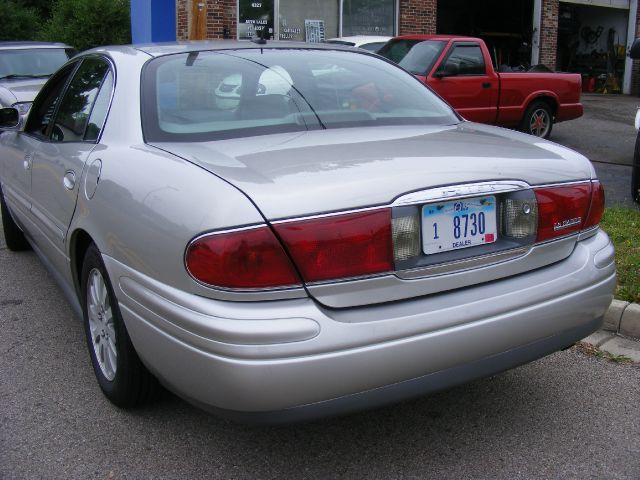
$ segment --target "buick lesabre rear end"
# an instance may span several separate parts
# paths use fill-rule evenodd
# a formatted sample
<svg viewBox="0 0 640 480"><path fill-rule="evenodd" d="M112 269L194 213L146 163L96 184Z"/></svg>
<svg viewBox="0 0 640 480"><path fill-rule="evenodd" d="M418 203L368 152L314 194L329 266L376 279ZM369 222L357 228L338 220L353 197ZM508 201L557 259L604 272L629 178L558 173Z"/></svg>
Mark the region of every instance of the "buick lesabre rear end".
<svg viewBox="0 0 640 480"><path fill-rule="evenodd" d="M598 225L604 209L603 189L590 162L576 152L532 136L467 122L409 73L374 55L330 45L221 43L101 48L81 54L47 84L36 100L24 127L17 126L0 136L2 217L10 248L32 245L52 270L84 319L88 346L96 377L104 393L117 405L134 406L152 397L157 381L196 405L227 415L257 421L289 421L357 411L421 395L511 368L565 348L599 328L616 284L613 245ZM80 102L70 100L93 81L94 90Z"/></svg>

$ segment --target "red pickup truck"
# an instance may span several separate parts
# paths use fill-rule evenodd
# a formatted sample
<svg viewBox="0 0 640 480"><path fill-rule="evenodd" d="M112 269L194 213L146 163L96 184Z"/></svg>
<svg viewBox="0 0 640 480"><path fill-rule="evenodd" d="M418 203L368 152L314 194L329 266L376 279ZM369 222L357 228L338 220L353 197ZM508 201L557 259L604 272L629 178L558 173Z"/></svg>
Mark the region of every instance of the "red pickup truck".
<svg viewBox="0 0 640 480"><path fill-rule="evenodd" d="M500 73L496 72L488 48L480 38L437 35L412 35L396 37L388 42L378 53L410 71L447 101L466 120L520 129L527 133L545 138L549 137L553 123L578 118L584 113L580 102L581 86L581 76L577 74L546 72L508 72L509 67L503 66Z"/></svg>

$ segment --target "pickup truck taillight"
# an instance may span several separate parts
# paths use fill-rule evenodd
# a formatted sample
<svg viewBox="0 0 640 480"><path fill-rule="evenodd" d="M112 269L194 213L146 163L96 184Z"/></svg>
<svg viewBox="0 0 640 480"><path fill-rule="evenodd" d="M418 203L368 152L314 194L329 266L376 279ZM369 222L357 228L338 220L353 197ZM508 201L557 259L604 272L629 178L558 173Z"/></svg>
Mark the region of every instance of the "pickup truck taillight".
<svg viewBox="0 0 640 480"><path fill-rule="evenodd" d="M604 189L598 180L590 182L583 182L575 184L552 187L536 188L535 193L538 206L538 225L536 241L540 242L571 234L598 225L601 219L604 209Z"/></svg>

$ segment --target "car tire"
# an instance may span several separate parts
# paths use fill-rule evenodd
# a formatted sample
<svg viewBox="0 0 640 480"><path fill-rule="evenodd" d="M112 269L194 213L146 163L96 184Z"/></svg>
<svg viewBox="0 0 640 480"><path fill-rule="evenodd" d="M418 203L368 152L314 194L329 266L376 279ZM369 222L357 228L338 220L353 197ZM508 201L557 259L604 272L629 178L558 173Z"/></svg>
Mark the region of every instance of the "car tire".
<svg viewBox="0 0 640 480"><path fill-rule="evenodd" d="M157 381L141 362L133 346L123 321L115 295L100 253L95 244L91 244L85 253L81 279L81 302L83 311L85 334L90 357L97 380L104 394L111 402L120 407L127 408L138 406L148 402L155 396L159 388Z"/></svg>
<svg viewBox="0 0 640 480"><path fill-rule="evenodd" d="M634 202L640 203L640 132L636 139L633 162L632 166L631 183L631 197Z"/></svg>
<svg viewBox="0 0 640 480"><path fill-rule="evenodd" d="M0 209L2 217L2 223L5 240L8 249L12 251L21 251L29 249L30 245L26 239L24 234L13 219L4 198L2 191L0 189Z"/></svg>
<svg viewBox="0 0 640 480"><path fill-rule="evenodd" d="M524 133L547 139L551 133L553 125L553 114L551 108L546 102L540 101L534 101L526 109L520 128Z"/></svg>

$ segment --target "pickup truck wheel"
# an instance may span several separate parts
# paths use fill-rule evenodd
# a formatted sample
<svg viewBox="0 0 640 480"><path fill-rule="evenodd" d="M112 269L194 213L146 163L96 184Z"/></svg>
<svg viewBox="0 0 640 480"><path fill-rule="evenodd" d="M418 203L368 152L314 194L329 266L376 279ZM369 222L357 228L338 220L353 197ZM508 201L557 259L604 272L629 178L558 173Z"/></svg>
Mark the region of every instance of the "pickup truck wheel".
<svg viewBox="0 0 640 480"><path fill-rule="evenodd" d="M537 101L530 104L526 110L522 121L521 130L526 133L546 139L550 136L553 123L553 116L550 107L545 102Z"/></svg>
<svg viewBox="0 0 640 480"><path fill-rule="evenodd" d="M4 199L2 192L0 190L0 208L2 219L2 223L5 240L8 249L12 251L20 251L29 249L30 246L23 233L14 221Z"/></svg>
<svg viewBox="0 0 640 480"><path fill-rule="evenodd" d="M133 346L121 316L116 298L99 250L93 243L87 250L83 263L81 281L82 303L86 340L95 375L104 394L115 405L126 408L144 404L154 396L158 389L157 381L141 362Z"/></svg>

